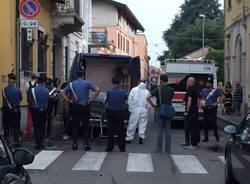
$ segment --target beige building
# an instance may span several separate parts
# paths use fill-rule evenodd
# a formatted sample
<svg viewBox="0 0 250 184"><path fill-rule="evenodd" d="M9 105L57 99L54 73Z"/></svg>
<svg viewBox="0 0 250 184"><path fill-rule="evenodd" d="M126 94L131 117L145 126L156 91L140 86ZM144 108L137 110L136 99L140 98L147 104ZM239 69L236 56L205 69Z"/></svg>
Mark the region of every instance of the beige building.
<svg viewBox="0 0 250 184"><path fill-rule="evenodd" d="M144 28L132 12L127 5L111 0L92 0L92 25L89 42L89 53L109 54L113 54L126 55L133 57L140 56L141 62L141 75L142 79L147 79L148 68L147 41L145 35L143 34ZM140 32L140 34L137 33Z"/></svg>
<svg viewBox="0 0 250 184"><path fill-rule="evenodd" d="M224 8L225 10L225 80L233 82L232 83L235 87L235 81L241 81L243 88L244 97L243 98L245 112L250 106L250 100L249 96L250 86L250 51L249 53L250 47L250 0L225 0Z"/></svg>

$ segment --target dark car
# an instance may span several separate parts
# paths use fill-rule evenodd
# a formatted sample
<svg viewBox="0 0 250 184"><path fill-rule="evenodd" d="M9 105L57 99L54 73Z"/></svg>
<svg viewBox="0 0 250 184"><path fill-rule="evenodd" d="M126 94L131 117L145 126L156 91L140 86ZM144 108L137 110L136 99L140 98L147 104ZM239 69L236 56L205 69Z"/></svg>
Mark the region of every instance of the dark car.
<svg viewBox="0 0 250 184"><path fill-rule="evenodd" d="M250 112L244 119L239 126L235 125L229 125L224 128L225 133L230 134L231 136L225 150L225 176L226 184L232 184L236 183L245 184L250 184Z"/></svg>
<svg viewBox="0 0 250 184"><path fill-rule="evenodd" d="M35 155L31 152L25 149L19 148L16 149L12 152L0 135L0 183L3 184L30 184L31 182L29 175L25 169L22 167L25 165L31 164L33 162Z"/></svg>

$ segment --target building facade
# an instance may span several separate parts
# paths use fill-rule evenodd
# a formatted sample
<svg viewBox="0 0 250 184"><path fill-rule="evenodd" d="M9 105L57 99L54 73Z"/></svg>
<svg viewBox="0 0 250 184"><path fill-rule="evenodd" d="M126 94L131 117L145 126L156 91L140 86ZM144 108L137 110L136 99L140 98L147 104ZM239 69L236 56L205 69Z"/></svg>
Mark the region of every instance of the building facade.
<svg viewBox="0 0 250 184"><path fill-rule="evenodd" d="M53 21L52 25L54 36L54 43L53 56L54 66L53 77L58 77L63 80L67 80L70 68L76 53L83 52L88 52L88 40L89 28L91 25L91 8L92 0L66 0L64 4L56 4L56 8L54 12L52 12L52 17Z"/></svg>
<svg viewBox="0 0 250 184"><path fill-rule="evenodd" d="M51 19L50 13L55 0L47 0L39 1L41 6L39 15L35 18L38 22L38 26L35 28L21 28L21 20L25 19L20 13L18 8L21 0L7 0L0 2L0 6L1 22L5 25L0 30L0 36L1 40L0 47L0 62L1 66L0 73L1 78L0 83L0 87L2 88L7 85L7 77L8 73L12 72L17 75L17 86L22 89L23 85L29 78L29 77L32 72L40 73L44 73L51 74L51 64L52 42ZM57 0L56 2L61 3L65 2L61 0Z"/></svg>
<svg viewBox="0 0 250 184"><path fill-rule="evenodd" d="M140 56L141 60L141 69L142 79L147 79L148 64L147 47L147 43L145 35L143 33L145 30L141 24L132 12L127 5L110 0L92 0L92 28L89 37L89 53L112 54L127 55L133 57ZM138 32L142 32L139 35Z"/></svg>
<svg viewBox="0 0 250 184"><path fill-rule="evenodd" d="M140 56L141 72L141 79L143 80L147 80L149 76L149 64L148 47L148 43L145 35L143 34L136 34L134 38L134 56Z"/></svg>
<svg viewBox="0 0 250 184"><path fill-rule="evenodd" d="M35 28L23 28L21 25L21 21L25 19L19 12L19 5L23 0L5 0L0 2L0 7L1 21L4 25L0 30L0 36L1 40L0 47L0 87L2 88L7 85L7 76L11 71L17 75L17 86L23 90L24 99L22 105L26 105L25 83L29 80L32 73L40 74L41 73L45 73L50 78L60 77L63 80L67 80L68 73L72 62L76 52L88 52L88 41L89 27L91 27L91 8L92 0L38 0L41 7L39 15L33 19L38 20L38 26ZM0 104L2 99L0 97Z"/></svg>
<svg viewBox="0 0 250 184"><path fill-rule="evenodd" d="M245 113L249 109L250 105L250 100L249 96L250 88L250 51L249 53L250 47L250 1L246 0L225 0L224 4L225 16L225 80L230 81L235 87L235 81L241 81L243 88L243 95L244 107Z"/></svg>
<svg viewBox="0 0 250 184"><path fill-rule="evenodd" d="M0 20L4 25L5 26L1 26L0 33L0 41L1 39L0 46L0 86L1 90L6 84L7 86L7 74L12 71L16 73L17 64L16 63L16 21L17 13L16 11L12 11L10 10L15 10L17 7L17 3L19 2L12 0L6 0L4 1L0 1Z"/></svg>

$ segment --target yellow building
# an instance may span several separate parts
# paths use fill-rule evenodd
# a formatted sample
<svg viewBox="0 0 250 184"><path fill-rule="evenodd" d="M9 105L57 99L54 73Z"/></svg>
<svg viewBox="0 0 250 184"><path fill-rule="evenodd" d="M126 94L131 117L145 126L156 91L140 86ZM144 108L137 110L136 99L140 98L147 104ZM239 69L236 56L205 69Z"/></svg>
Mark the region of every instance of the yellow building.
<svg viewBox="0 0 250 184"><path fill-rule="evenodd" d="M7 83L7 74L14 70L15 73L16 71L16 20L16 11L12 11L16 9L16 1L12 0L3 0L5 1L0 1L0 21L2 25L1 24L0 33L0 89L2 89Z"/></svg>
<svg viewBox="0 0 250 184"><path fill-rule="evenodd" d="M241 81L243 88L244 98L243 96L244 106L245 113L250 106L249 92L250 90L250 30L250 0L225 0L224 4L225 16L225 80L233 82L232 83L235 87L235 81Z"/></svg>
<svg viewBox="0 0 250 184"><path fill-rule="evenodd" d="M51 12L52 6L54 2L62 2L64 1L52 0L39 0L41 7L39 15L34 19L38 20L38 28L31 29L32 35L32 39L30 42L27 38L28 28L21 28L20 23L20 19L26 19L19 14L18 7L21 0L2 0L0 3L0 22L1 20L0 36L0 89L7 85L7 74L11 72L15 73L17 76L17 86L23 90L25 96L24 88L24 84L28 81L32 72L39 74L40 73L46 73L50 78L52 75L52 43L51 16ZM24 97L24 102L26 101Z"/></svg>

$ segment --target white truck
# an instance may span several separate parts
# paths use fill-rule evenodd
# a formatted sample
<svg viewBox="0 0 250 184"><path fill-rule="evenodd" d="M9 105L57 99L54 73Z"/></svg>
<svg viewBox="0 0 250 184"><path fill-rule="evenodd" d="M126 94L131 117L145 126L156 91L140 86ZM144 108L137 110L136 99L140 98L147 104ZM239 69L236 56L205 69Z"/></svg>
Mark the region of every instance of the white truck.
<svg viewBox="0 0 250 184"><path fill-rule="evenodd" d="M187 89L186 84L187 79L190 75L196 79L196 86L198 90L203 90L201 89L205 87L206 82L209 81L213 83L213 87L216 88L217 86L217 70L218 68L216 66L215 61L207 60L203 60L181 59L168 59L163 63L162 62L161 67L164 73L168 74L169 82L170 86L174 88L175 90L175 95L172 103L174 107L176 112L176 116L173 118L176 120L183 120L184 118L185 106L185 97ZM200 115L200 119L202 119L202 110L201 105L199 109Z"/></svg>
<svg viewBox="0 0 250 184"><path fill-rule="evenodd" d="M141 77L140 68L140 58L138 57L133 58L128 56L122 55L97 54L86 53L82 53L76 55L73 62L71 66L70 77L70 81L76 80L76 73L83 70L85 79L90 81L100 88L101 92L97 99L92 103L91 108L91 117L90 126L92 127L92 131L94 127L100 128L100 135L103 136L103 127L106 127L107 118L106 115L106 106L105 102L106 98L106 91L112 88L111 78L115 75L120 75L122 79L121 86L125 90L128 96L131 89L137 85ZM126 104L126 109L124 113L124 121L127 122L129 117L129 113Z"/></svg>

